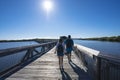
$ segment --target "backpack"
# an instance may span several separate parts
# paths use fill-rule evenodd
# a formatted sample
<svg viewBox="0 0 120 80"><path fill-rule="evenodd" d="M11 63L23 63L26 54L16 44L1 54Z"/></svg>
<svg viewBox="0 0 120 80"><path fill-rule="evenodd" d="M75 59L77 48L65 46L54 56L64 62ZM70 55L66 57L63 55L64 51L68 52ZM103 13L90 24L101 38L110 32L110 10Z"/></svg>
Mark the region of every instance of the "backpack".
<svg viewBox="0 0 120 80"><path fill-rule="evenodd" d="M73 44L72 40L71 39L67 39L66 43L66 47L69 48L71 48Z"/></svg>
<svg viewBox="0 0 120 80"><path fill-rule="evenodd" d="M57 53L63 53L64 49L62 44L58 44L57 51Z"/></svg>

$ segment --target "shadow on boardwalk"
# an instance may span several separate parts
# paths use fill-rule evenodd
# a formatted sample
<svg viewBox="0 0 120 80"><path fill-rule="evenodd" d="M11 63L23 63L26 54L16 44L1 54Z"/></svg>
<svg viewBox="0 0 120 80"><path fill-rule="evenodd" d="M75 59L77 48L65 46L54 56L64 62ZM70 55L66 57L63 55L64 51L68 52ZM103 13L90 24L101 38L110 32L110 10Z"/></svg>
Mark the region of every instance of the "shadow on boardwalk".
<svg viewBox="0 0 120 80"><path fill-rule="evenodd" d="M7 73L2 76L2 78L0 75L0 80L4 80L10 76L23 68L32 62L39 58L45 54L47 53L42 53L38 55L37 55L25 62L24 62L18 66L14 68Z"/></svg>
<svg viewBox="0 0 120 80"><path fill-rule="evenodd" d="M67 61L69 60L65 59L64 58L65 64L64 63L65 68L65 72L64 69L59 72L58 65L58 61L56 55L53 54L54 51L51 51L51 52L40 54L42 55L37 55L33 58L30 60L24 62L26 63L19 65L21 66L18 66L14 71L7 73L9 74L3 77L5 78L1 79L0 80L6 79L9 80L14 80L12 79L17 80L61 80L61 76L62 76L62 80L92 80L87 74L87 72L86 72L79 67L77 63L78 63L80 62L76 62L76 64L72 62L71 61L68 65L67 63L68 63ZM72 56L72 60L75 61L77 61L75 57L76 56ZM26 66L27 66L27 68L23 68ZM37 61L34 61L35 60ZM28 65L29 64L31 65ZM14 73L16 74L13 74ZM59 79L56 79L57 78Z"/></svg>
<svg viewBox="0 0 120 80"><path fill-rule="evenodd" d="M63 70L65 69L61 70L62 78L62 80L72 80L71 77L67 74L68 73Z"/></svg>
<svg viewBox="0 0 120 80"><path fill-rule="evenodd" d="M86 72L83 70L81 68L71 61L72 62L69 62L70 65L74 71L78 76L78 80L92 80L87 73L88 72Z"/></svg>
<svg viewBox="0 0 120 80"><path fill-rule="evenodd" d="M87 73L88 72L86 72L83 70L78 66L76 64L72 62L69 63L73 70L78 76L78 78L74 80L92 80ZM61 69L60 72L61 70L62 80L72 80L72 79L68 73L63 70L65 69Z"/></svg>

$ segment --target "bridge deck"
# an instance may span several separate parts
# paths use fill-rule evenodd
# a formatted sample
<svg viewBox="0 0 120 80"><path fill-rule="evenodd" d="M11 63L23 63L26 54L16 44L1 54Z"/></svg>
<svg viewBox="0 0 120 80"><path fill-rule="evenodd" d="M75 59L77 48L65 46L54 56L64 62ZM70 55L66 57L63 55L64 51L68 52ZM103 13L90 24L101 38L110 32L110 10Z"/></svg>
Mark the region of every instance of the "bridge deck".
<svg viewBox="0 0 120 80"><path fill-rule="evenodd" d="M48 52L28 65L23 68L7 78L5 79L8 80L91 80L87 74L84 70L84 67L83 69L81 64L80 66L80 63L76 57L76 56L73 52L72 57L72 61L73 61L72 63L68 63L67 57L65 55L64 58L64 71L60 71L58 63L58 60L56 54L54 54L54 50L55 50L54 48Z"/></svg>

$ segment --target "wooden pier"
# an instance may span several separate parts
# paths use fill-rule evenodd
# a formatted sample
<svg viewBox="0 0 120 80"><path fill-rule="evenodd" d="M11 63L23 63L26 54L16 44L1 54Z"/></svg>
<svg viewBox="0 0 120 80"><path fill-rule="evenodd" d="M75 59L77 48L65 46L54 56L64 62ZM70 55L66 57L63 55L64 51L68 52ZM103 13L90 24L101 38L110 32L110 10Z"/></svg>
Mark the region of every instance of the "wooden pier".
<svg viewBox="0 0 120 80"><path fill-rule="evenodd" d="M45 43L35 45L18 47L9 49L1 50L0 51L0 80L120 80L120 59L112 56L103 54L99 51L91 49L81 45L76 44L74 45L74 49L72 53L72 62L69 63L66 54L64 57L64 65L63 63L64 69L60 71L58 61L57 54L55 54L54 55L56 42L47 42Z"/></svg>
<svg viewBox="0 0 120 80"><path fill-rule="evenodd" d="M66 54L64 57L64 69L62 72L59 68L57 55L55 54L54 53L55 48L53 48L42 56L37 59L23 68L18 71L7 78L5 79L8 80L91 80L84 68L81 64L80 61L79 61L73 51L72 54L72 62L69 63Z"/></svg>

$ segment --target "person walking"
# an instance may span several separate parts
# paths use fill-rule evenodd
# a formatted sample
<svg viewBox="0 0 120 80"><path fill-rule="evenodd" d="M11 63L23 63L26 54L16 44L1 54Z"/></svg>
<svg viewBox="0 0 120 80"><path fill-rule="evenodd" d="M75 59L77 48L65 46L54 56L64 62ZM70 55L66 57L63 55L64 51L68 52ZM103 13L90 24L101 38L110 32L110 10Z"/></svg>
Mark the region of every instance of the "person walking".
<svg viewBox="0 0 120 80"><path fill-rule="evenodd" d="M64 45L62 39L59 39L59 40L56 46L55 53L57 53L57 54L59 61L59 68L62 69L63 69L63 62L64 50L65 50Z"/></svg>
<svg viewBox="0 0 120 80"><path fill-rule="evenodd" d="M73 50L74 44L73 40L71 39L71 35L68 35L68 37L65 42L66 50L66 54L68 58L69 63L71 60L71 51Z"/></svg>

